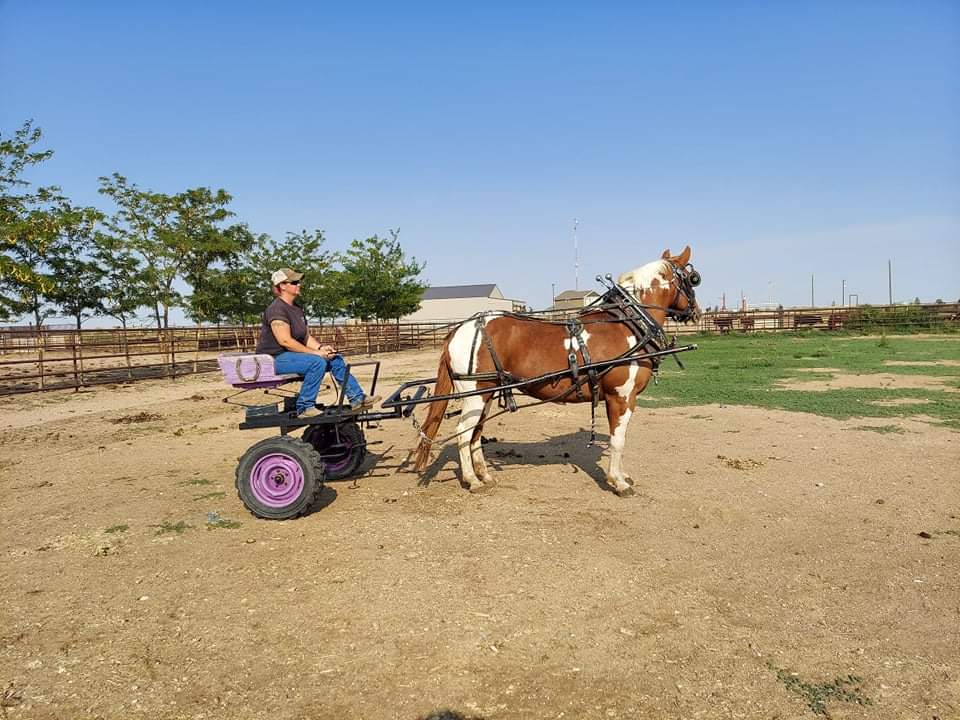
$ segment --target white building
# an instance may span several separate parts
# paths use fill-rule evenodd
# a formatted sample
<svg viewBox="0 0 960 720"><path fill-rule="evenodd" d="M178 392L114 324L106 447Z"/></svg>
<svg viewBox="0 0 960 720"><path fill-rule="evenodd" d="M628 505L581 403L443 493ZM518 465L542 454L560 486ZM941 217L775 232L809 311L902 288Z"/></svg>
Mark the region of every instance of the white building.
<svg viewBox="0 0 960 720"><path fill-rule="evenodd" d="M555 311L565 311L578 310L591 304L599 298L599 294L592 290L566 290L557 295L554 299L554 303L549 309Z"/></svg>
<svg viewBox="0 0 960 720"><path fill-rule="evenodd" d="M495 284L483 284L481 285L439 286L430 287L425 290L419 309L414 313L400 318L404 322L433 321L448 321L465 319L478 312L494 310L519 312L525 310L525 302L506 298Z"/></svg>

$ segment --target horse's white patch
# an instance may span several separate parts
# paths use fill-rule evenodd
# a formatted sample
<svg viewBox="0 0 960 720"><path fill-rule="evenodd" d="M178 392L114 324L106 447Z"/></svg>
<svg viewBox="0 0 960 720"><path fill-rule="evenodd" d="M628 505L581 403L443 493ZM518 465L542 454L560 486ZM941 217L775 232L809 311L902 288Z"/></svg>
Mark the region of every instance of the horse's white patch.
<svg viewBox="0 0 960 720"><path fill-rule="evenodd" d="M611 439L611 446L616 454L615 458L617 466L616 470L619 470L619 458L625 444L625 436L628 424L632 414L631 410L627 409L619 419L619 423Z"/></svg>
<svg viewBox="0 0 960 720"><path fill-rule="evenodd" d="M471 367L476 373L479 351L483 343L482 338L477 336L479 331L474 320L465 323L458 328L451 339L449 345L450 362L452 371L459 374L465 374L469 372ZM458 392L477 389L476 381L455 380L454 385ZM485 317L481 322L486 322Z"/></svg>
<svg viewBox="0 0 960 720"><path fill-rule="evenodd" d="M618 283L636 294L652 287L654 279L661 285L668 285L671 277L671 270L666 260L658 260L623 274L618 279Z"/></svg>
<svg viewBox="0 0 960 720"><path fill-rule="evenodd" d="M624 384L615 388L618 395L626 400L629 398L634 388L639 367L637 363L630 363L628 370L628 378Z"/></svg>
<svg viewBox="0 0 960 720"><path fill-rule="evenodd" d="M579 339L576 337L569 337L563 341L565 350L569 352L571 350L575 352L581 350ZM585 346L589 347L589 342L590 334L584 329L581 333Z"/></svg>
<svg viewBox="0 0 960 720"><path fill-rule="evenodd" d="M631 363L628 368L628 379L624 384L615 388L616 392L624 399L628 399L633 390L635 383L639 367L636 363ZM631 335L626 338L628 349L633 348L637 343L635 336Z"/></svg>

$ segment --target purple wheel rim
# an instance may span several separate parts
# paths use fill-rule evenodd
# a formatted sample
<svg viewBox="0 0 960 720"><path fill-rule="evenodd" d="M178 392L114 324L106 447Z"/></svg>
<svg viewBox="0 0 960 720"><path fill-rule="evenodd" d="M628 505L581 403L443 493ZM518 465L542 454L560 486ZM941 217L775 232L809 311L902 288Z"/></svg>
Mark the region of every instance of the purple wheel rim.
<svg viewBox="0 0 960 720"><path fill-rule="evenodd" d="M336 473L348 466L352 462L353 448L353 442L344 435L341 435L341 445L343 446L342 459L330 462L325 461L325 468L331 473Z"/></svg>
<svg viewBox="0 0 960 720"><path fill-rule="evenodd" d="M250 474L250 486L254 499L266 506L276 508L285 507L297 499L302 493L304 486L304 474L301 465L292 457L279 453L273 453L264 456L256 462Z"/></svg>

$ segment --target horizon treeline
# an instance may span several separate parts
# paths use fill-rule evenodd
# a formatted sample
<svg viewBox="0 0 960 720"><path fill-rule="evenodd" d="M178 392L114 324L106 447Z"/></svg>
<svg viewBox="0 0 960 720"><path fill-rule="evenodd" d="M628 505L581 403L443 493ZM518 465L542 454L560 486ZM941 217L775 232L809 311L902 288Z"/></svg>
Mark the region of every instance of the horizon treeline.
<svg viewBox="0 0 960 720"><path fill-rule="evenodd" d="M26 317L39 328L49 316L73 317L78 330L86 319L97 316L113 317L124 328L145 310L159 329L169 327L170 309L179 307L196 324L251 324L259 321L262 311L272 299L269 274L278 267L292 267L307 275L302 300L307 317L320 322L346 316L366 321L396 319L417 309L426 284L419 278L425 264L406 256L399 243L399 230L352 241L343 252L328 250L323 230L288 232L281 240L252 232L230 207L233 198L224 188L194 187L170 194L142 188L119 173L99 177L99 193L114 203L112 213L73 204L56 185L36 185L24 179L25 172L50 158L54 150L38 148L43 133L30 119L10 136L0 131L0 323Z"/></svg>

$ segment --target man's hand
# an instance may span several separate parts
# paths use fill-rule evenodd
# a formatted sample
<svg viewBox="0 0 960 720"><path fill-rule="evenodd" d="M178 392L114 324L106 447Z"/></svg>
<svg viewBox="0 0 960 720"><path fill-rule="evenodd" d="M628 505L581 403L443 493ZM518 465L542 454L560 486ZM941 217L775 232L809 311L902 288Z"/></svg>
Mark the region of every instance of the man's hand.
<svg viewBox="0 0 960 720"><path fill-rule="evenodd" d="M338 354L335 348L329 345L323 345L318 349L318 353L325 359L329 360L333 358Z"/></svg>

